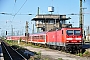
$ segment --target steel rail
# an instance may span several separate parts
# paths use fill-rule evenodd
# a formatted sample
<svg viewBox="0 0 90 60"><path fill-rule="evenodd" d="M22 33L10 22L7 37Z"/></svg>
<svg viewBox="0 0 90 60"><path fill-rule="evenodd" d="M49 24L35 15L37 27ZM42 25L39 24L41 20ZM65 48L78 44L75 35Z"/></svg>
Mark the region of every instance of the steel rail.
<svg viewBox="0 0 90 60"><path fill-rule="evenodd" d="M2 41L2 44L4 47L9 56L11 60L13 60L10 54L7 49L3 43Z"/></svg>
<svg viewBox="0 0 90 60"><path fill-rule="evenodd" d="M14 60L11 55L7 48L5 46L4 42L2 42L3 45L10 58L12 60ZM19 53L14 49L11 47L9 47L21 57L25 60L28 60L26 58Z"/></svg>
<svg viewBox="0 0 90 60"><path fill-rule="evenodd" d="M14 49L11 47L12 49L13 50L19 55L23 58L25 59L23 60L28 60L26 58L19 53Z"/></svg>

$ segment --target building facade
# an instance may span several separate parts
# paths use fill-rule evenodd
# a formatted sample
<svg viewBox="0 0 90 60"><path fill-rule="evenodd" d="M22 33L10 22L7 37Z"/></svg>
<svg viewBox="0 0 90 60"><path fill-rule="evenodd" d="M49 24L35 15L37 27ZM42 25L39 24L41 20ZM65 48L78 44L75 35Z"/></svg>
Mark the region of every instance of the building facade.
<svg viewBox="0 0 90 60"><path fill-rule="evenodd" d="M33 21L35 21L35 25L37 29L37 32L46 31L52 30L55 29L59 29L63 27L69 27L73 25L71 24L66 24L66 20L69 20L70 18L71 17L66 18L66 15L61 15L47 14L38 14L40 15L36 15L32 20Z"/></svg>

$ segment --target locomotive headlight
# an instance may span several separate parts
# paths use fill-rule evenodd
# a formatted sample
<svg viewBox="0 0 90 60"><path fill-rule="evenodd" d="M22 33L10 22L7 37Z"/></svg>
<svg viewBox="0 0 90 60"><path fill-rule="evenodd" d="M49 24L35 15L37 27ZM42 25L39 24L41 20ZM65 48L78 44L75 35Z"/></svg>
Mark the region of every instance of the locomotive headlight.
<svg viewBox="0 0 90 60"><path fill-rule="evenodd" d="M81 42L83 41L78 41Z"/></svg>
<svg viewBox="0 0 90 60"><path fill-rule="evenodd" d="M65 41L68 42L70 41Z"/></svg>
<svg viewBox="0 0 90 60"><path fill-rule="evenodd" d="M73 41L72 40L72 42L73 42Z"/></svg>

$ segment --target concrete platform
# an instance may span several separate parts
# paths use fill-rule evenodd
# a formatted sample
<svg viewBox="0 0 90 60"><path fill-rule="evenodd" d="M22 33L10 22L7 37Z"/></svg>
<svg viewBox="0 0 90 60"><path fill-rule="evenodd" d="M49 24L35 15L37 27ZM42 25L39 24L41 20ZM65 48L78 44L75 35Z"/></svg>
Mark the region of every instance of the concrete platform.
<svg viewBox="0 0 90 60"><path fill-rule="evenodd" d="M4 59L1 46L1 41L0 43L0 60L4 60Z"/></svg>

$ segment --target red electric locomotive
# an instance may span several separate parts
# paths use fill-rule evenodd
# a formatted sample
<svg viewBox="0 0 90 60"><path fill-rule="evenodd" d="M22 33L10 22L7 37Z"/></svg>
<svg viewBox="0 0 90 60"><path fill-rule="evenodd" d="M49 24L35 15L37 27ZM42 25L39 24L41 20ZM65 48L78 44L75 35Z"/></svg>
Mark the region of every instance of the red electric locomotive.
<svg viewBox="0 0 90 60"><path fill-rule="evenodd" d="M52 47L56 49L57 47L58 49L59 50L63 50L71 52L75 52L76 51L77 53L77 50L80 50L82 45L82 41L81 28L63 28L60 30L49 32L47 34L47 43L50 47L51 49Z"/></svg>

